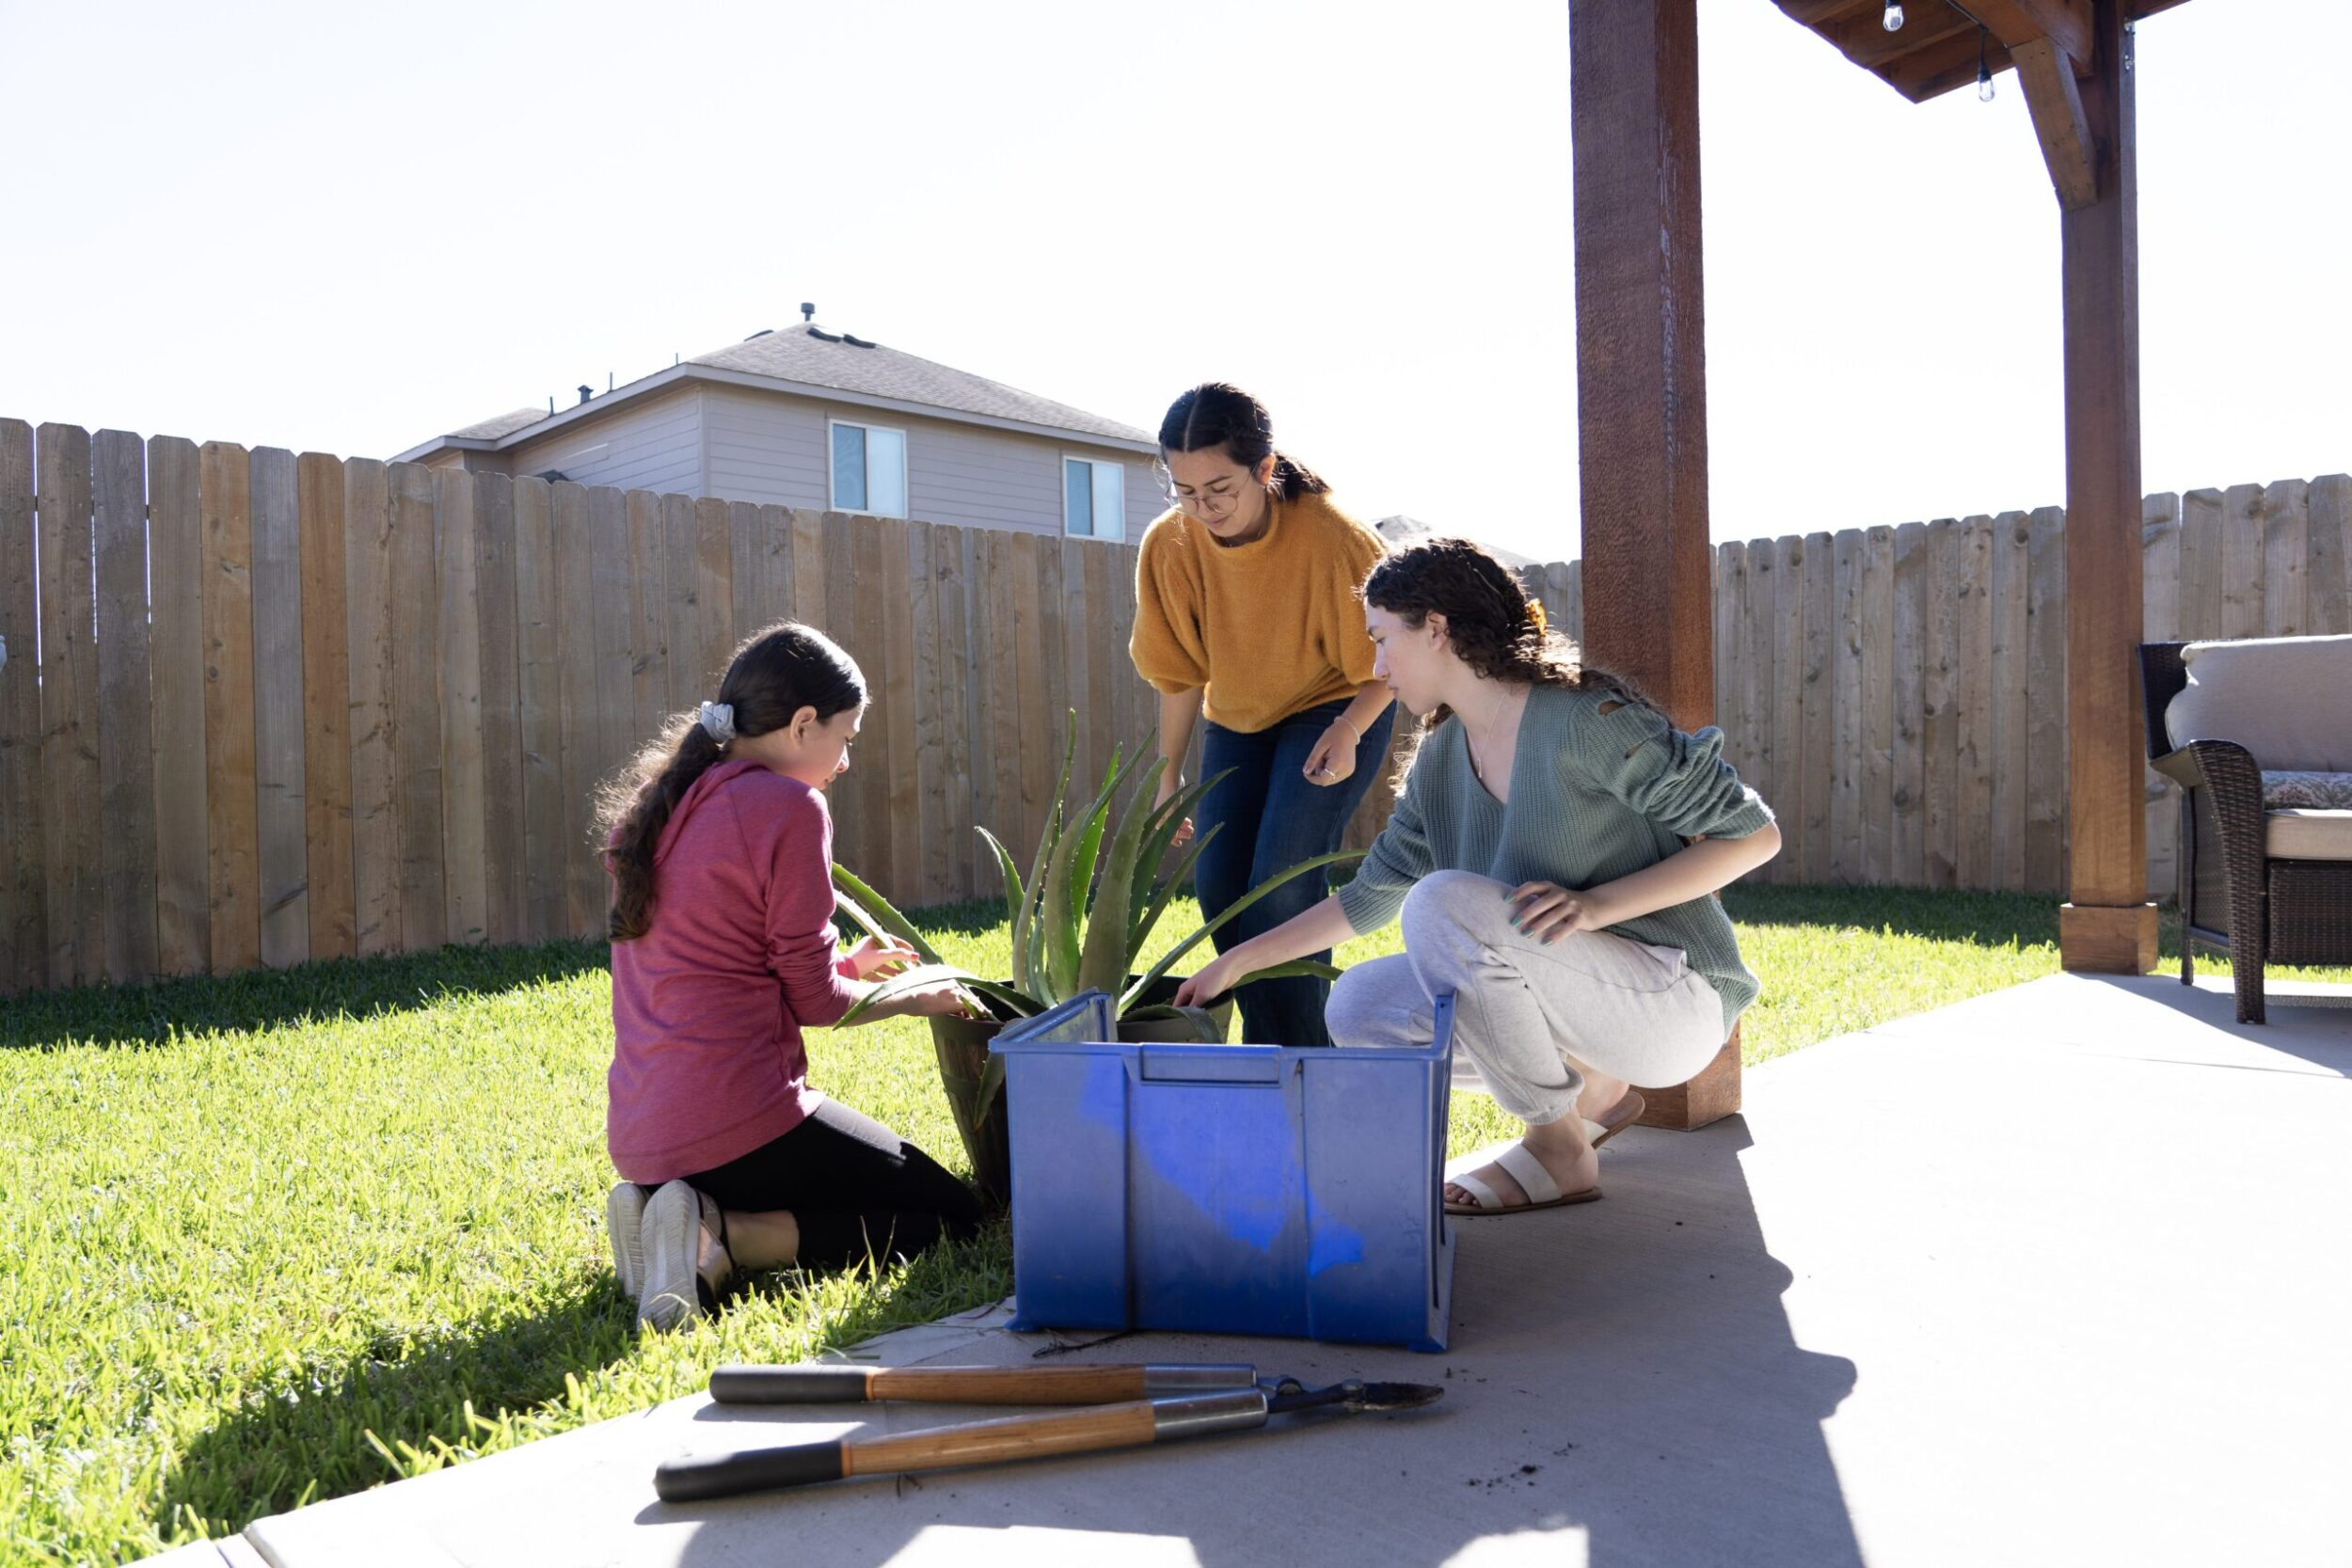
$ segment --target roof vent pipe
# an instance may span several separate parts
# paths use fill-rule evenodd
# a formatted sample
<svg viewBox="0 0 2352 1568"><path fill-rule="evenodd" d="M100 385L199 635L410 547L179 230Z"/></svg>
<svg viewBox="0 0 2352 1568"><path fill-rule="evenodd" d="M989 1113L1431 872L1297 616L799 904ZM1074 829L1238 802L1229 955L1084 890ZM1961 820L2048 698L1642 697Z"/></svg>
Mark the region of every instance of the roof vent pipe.
<svg viewBox="0 0 2352 1568"><path fill-rule="evenodd" d="M592 387L587 384L581 384L578 388L580 403L584 404L591 400L593 393Z"/></svg>
<svg viewBox="0 0 2352 1568"><path fill-rule="evenodd" d="M813 303L803 302L800 307L804 318L804 322L813 323L815 309Z"/></svg>

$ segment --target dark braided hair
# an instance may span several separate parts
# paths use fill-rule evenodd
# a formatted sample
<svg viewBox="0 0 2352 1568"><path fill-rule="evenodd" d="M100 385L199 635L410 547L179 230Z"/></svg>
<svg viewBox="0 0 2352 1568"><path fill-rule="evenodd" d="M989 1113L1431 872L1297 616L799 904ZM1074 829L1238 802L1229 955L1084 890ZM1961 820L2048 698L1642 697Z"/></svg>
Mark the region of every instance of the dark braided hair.
<svg viewBox="0 0 2352 1568"><path fill-rule="evenodd" d="M1419 629L1432 613L1444 615L1446 637L1454 654L1484 679L1608 693L1621 701L1656 707L1635 684L1624 676L1583 664L1579 645L1541 621L1519 578L1483 546L1457 537L1415 540L1375 564L1359 592L1365 602ZM1422 739L1452 715L1442 704L1422 721ZM1407 770L1418 741L1404 760Z"/></svg>
<svg viewBox="0 0 2352 1568"><path fill-rule="evenodd" d="M1327 492L1330 486L1311 470L1274 449L1271 415L1251 394L1224 382L1208 382L1186 390L1170 404L1160 428L1159 444L1164 454L1222 447L1232 462L1254 474L1268 455L1275 459L1270 486L1288 501L1306 494Z"/></svg>
<svg viewBox="0 0 2352 1568"><path fill-rule="evenodd" d="M653 916L655 855L662 832L678 803L698 778L725 757L725 751L691 712L677 715L600 792L597 827L603 860L615 883L608 933L612 941L632 941L649 930ZM733 706L736 736L750 736L787 727L802 707L813 707L820 723L866 703L867 690L860 669L845 651L812 626L787 622L770 626L741 642L733 656L714 701Z"/></svg>

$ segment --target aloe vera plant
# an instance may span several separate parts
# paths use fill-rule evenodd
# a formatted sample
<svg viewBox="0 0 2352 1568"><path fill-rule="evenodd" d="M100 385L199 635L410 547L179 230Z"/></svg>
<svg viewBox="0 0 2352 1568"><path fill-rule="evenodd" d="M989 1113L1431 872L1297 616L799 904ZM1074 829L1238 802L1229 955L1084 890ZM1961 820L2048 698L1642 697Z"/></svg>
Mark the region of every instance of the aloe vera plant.
<svg viewBox="0 0 2352 1568"><path fill-rule="evenodd" d="M1160 873L1183 821L1217 780L1205 780L1152 805L1165 759L1142 766L1151 739L1131 759L1118 750L1099 790L1083 804L1066 799L1076 749L1076 713L1073 710L1053 811L1024 879L1005 845L984 827L977 828L998 862L1011 915L1011 976L982 976L947 962L894 907L844 866L832 868L840 912L870 934L895 936L914 949L921 962L882 983L842 1020L851 1022L869 1006L902 990L951 979L988 1003L998 1016L1030 1017L1090 990L1114 995L1120 1021L1165 1021L1187 1016L1204 1041L1219 1038L1207 1010L1142 1004L1139 999L1216 930L1273 890L1296 877L1360 857L1362 851L1343 851L1303 861L1272 877L1197 928L1138 976L1134 965L1161 915L1188 878L1202 848L1223 825L1211 826L1164 875ZM1329 964L1302 959L1255 971L1244 980L1310 975L1334 979L1339 972Z"/></svg>

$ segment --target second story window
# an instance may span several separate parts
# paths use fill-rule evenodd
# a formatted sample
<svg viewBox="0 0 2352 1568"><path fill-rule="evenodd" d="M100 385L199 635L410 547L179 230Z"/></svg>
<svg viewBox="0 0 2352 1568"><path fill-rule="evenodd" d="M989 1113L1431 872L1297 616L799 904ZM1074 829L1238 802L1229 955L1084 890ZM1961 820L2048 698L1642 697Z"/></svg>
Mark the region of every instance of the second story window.
<svg viewBox="0 0 2352 1568"><path fill-rule="evenodd" d="M1124 464L1074 458L1064 458L1065 531L1069 535L1123 540L1124 502Z"/></svg>
<svg viewBox="0 0 2352 1568"><path fill-rule="evenodd" d="M835 510L898 517L907 516L907 477L905 435L900 430L835 420L831 423L831 505Z"/></svg>

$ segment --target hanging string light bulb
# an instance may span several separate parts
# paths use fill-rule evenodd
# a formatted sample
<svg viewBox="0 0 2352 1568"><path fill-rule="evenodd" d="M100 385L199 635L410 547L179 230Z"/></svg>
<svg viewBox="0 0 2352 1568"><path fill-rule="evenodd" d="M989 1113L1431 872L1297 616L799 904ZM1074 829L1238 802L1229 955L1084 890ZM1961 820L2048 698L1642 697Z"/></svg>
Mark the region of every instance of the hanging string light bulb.
<svg viewBox="0 0 2352 1568"><path fill-rule="evenodd" d="M1979 99L1982 102L1991 103L1994 97L1994 87L1987 60L1986 48L1987 37L1985 28L1979 24L1979 57L1977 83Z"/></svg>
<svg viewBox="0 0 2352 1568"><path fill-rule="evenodd" d="M1882 20L1884 30L1891 33L1901 29L1905 21L1904 8L1899 0L1886 0Z"/></svg>

